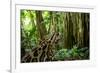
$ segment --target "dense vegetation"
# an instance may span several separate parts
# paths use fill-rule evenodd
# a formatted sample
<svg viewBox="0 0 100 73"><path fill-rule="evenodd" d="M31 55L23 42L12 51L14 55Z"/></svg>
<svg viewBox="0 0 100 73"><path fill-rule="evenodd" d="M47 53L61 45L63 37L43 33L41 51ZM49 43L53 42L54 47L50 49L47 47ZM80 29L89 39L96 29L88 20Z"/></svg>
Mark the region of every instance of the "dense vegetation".
<svg viewBox="0 0 100 73"><path fill-rule="evenodd" d="M54 60L58 61L59 60L80 60L89 59L89 23L90 25L89 16L90 18L89 13L70 12L66 12L50 11L45 11L29 10L21 10L20 12L21 34L21 57L23 57L25 53L25 52L29 51L33 48L37 46L42 39L47 38L54 32L59 32L61 38L58 44L56 44L54 58Z"/></svg>

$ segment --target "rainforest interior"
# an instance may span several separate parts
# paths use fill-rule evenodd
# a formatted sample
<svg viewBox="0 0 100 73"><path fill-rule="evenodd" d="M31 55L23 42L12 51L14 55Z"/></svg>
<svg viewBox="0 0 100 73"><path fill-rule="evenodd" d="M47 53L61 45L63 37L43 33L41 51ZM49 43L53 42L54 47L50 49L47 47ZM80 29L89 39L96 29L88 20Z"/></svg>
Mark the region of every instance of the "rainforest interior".
<svg viewBox="0 0 100 73"><path fill-rule="evenodd" d="M56 61L66 61L83 60L89 60L90 56L90 49L89 45L90 33L90 13L78 12L72 12L56 11L38 10L31 10L24 9L20 10L20 25L21 29L20 30L21 34L20 39L21 37L21 63L39 62Z"/></svg>

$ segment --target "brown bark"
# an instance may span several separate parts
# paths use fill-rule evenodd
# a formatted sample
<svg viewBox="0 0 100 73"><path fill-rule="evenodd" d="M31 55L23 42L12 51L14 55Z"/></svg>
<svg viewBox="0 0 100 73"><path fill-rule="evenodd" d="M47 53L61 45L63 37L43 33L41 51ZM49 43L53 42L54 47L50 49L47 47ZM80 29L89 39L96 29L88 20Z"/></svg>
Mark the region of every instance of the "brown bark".
<svg viewBox="0 0 100 73"><path fill-rule="evenodd" d="M84 46L87 47L85 46L89 47L89 14L88 13L84 13L83 15L82 13L82 23L84 31L83 35L84 39L83 38L84 42Z"/></svg>
<svg viewBox="0 0 100 73"><path fill-rule="evenodd" d="M72 48L73 46L73 37L74 39L73 34L73 24L71 18L71 13L70 12L65 14L64 27L64 47L67 48Z"/></svg>
<svg viewBox="0 0 100 73"><path fill-rule="evenodd" d="M43 12L39 11L34 12L36 13L36 21L39 34L40 35L40 39L44 39L44 37L47 33L47 31L43 21L42 13Z"/></svg>

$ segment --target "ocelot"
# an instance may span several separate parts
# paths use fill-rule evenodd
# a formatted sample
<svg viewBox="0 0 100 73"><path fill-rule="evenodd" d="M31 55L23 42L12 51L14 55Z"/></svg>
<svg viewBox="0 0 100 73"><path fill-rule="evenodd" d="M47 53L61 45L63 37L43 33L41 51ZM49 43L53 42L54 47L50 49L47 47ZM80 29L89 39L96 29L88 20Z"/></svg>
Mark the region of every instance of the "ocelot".
<svg viewBox="0 0 100 73"><path fill-rule="evenodd" d="M60 39L60 37L59 33L56 32L54 33L53 34L49 39L45 39L41 41L39 45L35 48L33 48L30 52L26 53L24 57L23 57L21 61L22 63L29 62L40 62L53 61L54 52L53 51L54 49L52 48L56 45L54 44L57 44Z"/></svg>

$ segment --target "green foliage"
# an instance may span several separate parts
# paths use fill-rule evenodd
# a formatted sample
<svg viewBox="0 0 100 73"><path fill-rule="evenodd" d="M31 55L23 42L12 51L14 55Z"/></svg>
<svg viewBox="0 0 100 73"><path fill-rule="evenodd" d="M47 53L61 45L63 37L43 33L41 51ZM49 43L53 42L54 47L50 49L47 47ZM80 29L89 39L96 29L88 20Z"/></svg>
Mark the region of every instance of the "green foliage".
<svg viewBox="0 0 100 73"><path fill-rule="evenodd" d="M67 36L72 32L74 33L71 35L75 35L74 38L77 40L81 39L76 37L78 36L75 34L78 34L79 30L77 29L81 29L81 28L77 26L82 26L83 29L83 26L78 24L78 21L82 22L80 21L82 20L78 20L79 18L79 17L78 13L73 13L70 15L73 16L71 20L72 20L73 24L73 28L71 28L72 26L69 27L68 23L69 24L72 25L69 22L70 17L68 13L67 15L66 12L50 11L40 11L42 15L42 16L36 16L36 10L30 10L22 9L20 13L21 16L20 17L21 35L21 50L26 50L26 51L30 50L34 47L36 47L39 42L40 39L41 41L40 33L42 30L46 28L46 32L47 33L42 36L46 36L51 37L47 35L49 35L53 33L54 32L59 32L61 35L60 43L54 44L56 45L55 48L56 51L54 56L54 60L72 60L85 59L89 59L89 48L87 48L88 46L86 47L85 45L83 48L79 48L76 46L73 46L75 44L70 45L74 47L72 48L66 49L68 48L64 48L66 44L66 41L65 40L67 39L70 41L68 41L67 46L69 42L70 44L70 42L72 38L70 39L68 39L69 38L67 37L71 37L73 36ZM37 19L38 21L39 19L42 24L41 25L38 23L37 25ZM74 29L72 31L70 30L66 30L69 29ZM45 26L42 27L40 26L43 25ZM45 33L45 32L42 32L42 34ZM73 39L71 43L74 41ZM77 41L78 43L81 41ZM85 17L84 14L83 17ZM70 31L69 33L67 32ZM81 32L83 33L82 30ZM74 16L72 15L74 14ZM36 18L38 17L38 19ZM40 20L42 19L42 21ZM76 21L77 19L77 23ZM65 24L66 22L67 24Z"/></svg>
<svg viewBox="0 0 100 73"><path fill-rule="evenodd" d="M67 53L67 49L62 49L60 50L56 53L56 54L54 58L57 60L64 60L66 58L67 54L66 51Z"/></svg>
<svg viewBox="0 0 100 73"><path fill-rule="evenodd" d="M58 50L54 57L54 60L77 60L80 59L78 60L83 59L89 59L89 49L87 47L81 48L77 48L75 45L73 48L69 49L64 49Z"/></svg>
<svg viewBox="0 0 100 73"><path fill-rule="evenodd" d="M78 52L82 60L83 59L89 59L89 48L87 47L86 47L79 49Z"/></svg>
<svg viewBox="0 0 100 73"><path fill-rule="evenodd" d="M35 16L34 11L26 10L21 10L21 49L24 50L28 49L32 49L32 47L36 46L37 40L38 35L37 37L37 30L36 32L37 29L35 25L34 20L31 20L35 18ZM34 26L33 27L33 25L34 25Z"/></svg>

